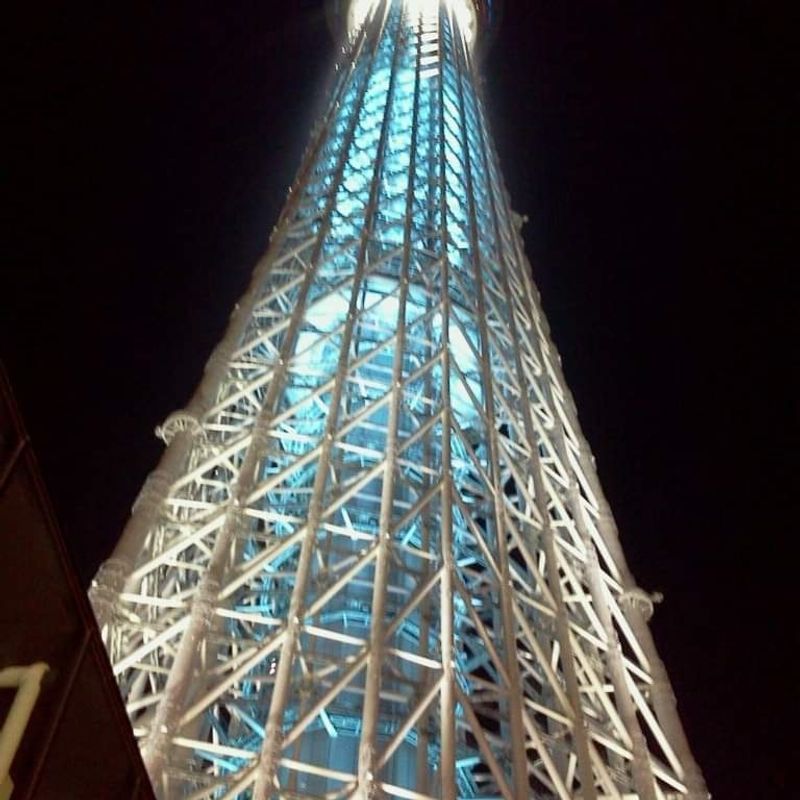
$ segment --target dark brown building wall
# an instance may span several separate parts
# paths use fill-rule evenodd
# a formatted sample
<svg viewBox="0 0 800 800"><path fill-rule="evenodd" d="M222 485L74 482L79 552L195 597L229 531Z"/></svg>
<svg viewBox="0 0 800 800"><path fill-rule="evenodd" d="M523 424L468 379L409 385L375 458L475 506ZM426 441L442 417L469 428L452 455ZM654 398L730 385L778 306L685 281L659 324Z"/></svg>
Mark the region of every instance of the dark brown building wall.
<svg viewBox="0 0 800 800"><path fill-rule="evenodd" d="M7 379L0 364L0 668L44 662L49 666L32 716L10 771L15 787L11 800L153 800L153 796L86 597L73 571L47 497L33 453L13 401ZM9 689L0 691L0 719L1 723L13 697Z"/></svg>

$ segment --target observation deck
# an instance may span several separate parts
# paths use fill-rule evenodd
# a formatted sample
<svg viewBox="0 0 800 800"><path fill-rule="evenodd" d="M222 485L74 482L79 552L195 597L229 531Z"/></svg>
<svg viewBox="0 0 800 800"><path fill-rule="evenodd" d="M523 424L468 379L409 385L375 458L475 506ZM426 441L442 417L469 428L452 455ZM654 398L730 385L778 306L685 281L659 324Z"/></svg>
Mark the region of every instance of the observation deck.
<svg viewBox="0 0 800 800"><path fill-rule="evenodd" d="M470 43L480 42L482 51L491 43L499 25L504 4L503 0L405 0L422 11L443 4L451 7L458 18L465 21L462 25L467 27ZM355 28L383 0L326 0L326 11L332 32L338 37Z"/></svg>

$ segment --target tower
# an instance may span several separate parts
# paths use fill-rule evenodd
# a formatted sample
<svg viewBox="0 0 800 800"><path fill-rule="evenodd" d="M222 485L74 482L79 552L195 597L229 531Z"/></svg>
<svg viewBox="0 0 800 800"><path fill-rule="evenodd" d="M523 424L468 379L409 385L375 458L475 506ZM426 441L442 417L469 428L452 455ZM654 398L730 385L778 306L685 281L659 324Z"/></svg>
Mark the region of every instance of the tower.
<svg viewBox="0 0 800 800"><path fill-rule="evenodd" d="M268 248L189 404L156 430L168 447L146 482L119 543L93 583L92 600L149 774L161 798L410 798L558 798L659 800L708 797L681 727L668 680L646 624L654 600L637 587L629 572L544 319L493 148L477 81L474 49L491 16L489 0L352 0L334 91L317 127Z"/></svg>

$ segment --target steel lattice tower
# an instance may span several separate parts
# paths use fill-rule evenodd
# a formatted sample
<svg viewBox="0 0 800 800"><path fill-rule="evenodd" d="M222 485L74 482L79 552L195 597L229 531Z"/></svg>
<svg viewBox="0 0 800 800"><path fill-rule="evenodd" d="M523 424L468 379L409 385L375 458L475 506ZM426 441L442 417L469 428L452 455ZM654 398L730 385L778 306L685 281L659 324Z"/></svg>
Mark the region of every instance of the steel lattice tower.
<svg viewBox="0 0 800 800"><path fill-rule="evenodd" d="M333 94L313 137L271 242L190 404L158 429L168 448L143 488L121 540L92 585L92 601L153 783L162 798L461 798L603 798L655 800L708 797L677 716L673 694L647 625L653 599L635 587L552 344L491 142L473 61L473 44L487 23L491 3L468 0L353 0Z"/></svg>

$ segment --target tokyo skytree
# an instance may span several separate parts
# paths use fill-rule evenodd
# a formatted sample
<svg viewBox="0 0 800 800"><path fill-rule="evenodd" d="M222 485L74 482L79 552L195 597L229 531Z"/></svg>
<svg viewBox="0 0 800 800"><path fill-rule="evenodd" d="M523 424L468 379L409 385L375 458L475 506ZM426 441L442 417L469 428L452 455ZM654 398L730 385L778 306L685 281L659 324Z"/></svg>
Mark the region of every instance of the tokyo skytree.
<svg viewBox="0 0 800 800"><path fill-rule="evenodd" d="M491 138L476 62L494 14L490 0L356 0L341 3L342 41L333 86L267 250L186 408L173 414L156 430L167 448L141 491L122 536L90 588L92 602L155 793L164 800L459 799L705 800L709 795L684 735L668 678L647 625L657 598L638 588L628 567L545 320Z"/></svg>

